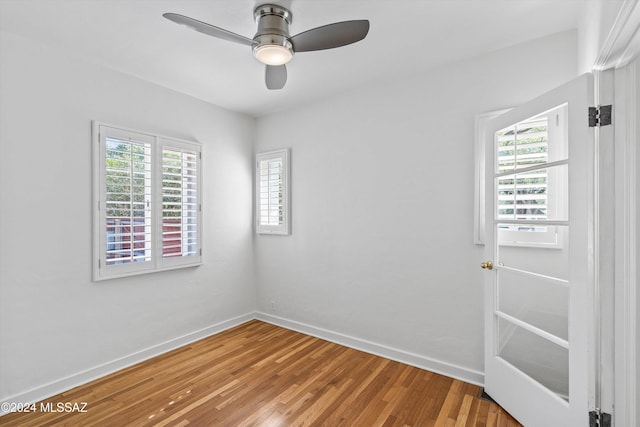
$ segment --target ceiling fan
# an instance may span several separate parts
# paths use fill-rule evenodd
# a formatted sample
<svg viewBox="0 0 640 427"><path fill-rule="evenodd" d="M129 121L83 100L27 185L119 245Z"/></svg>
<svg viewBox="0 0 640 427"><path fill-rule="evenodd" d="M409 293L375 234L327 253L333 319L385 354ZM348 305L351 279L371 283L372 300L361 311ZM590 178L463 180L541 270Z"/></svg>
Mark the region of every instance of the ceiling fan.
<svg viewBox="0 0 640 427"><path fill-rule="evenodd" d="M168 13L162 14L165 18L205 34L225 40L251 46L255 57L266 66L265 71L265 81L268 89L282 89L286 83L287 75L286 65L293 57L295 53L336 48L357 42L365 38L369 30L369 20L353 20L334 23L311 29L293 36L289 36L289 26L292 21L292 15L290 11L282 6L274 4L264 4L255 8L254 17L258 25L257 32L252 39L186 16L174 13Z"/></svg>

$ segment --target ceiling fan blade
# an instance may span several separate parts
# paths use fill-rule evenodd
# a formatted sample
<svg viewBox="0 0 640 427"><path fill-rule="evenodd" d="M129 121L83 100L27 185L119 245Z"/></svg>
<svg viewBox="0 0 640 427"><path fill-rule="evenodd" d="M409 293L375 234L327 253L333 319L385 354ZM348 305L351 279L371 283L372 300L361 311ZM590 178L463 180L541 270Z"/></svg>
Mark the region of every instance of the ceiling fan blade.
<svg viewBox="0 0 640 427"><path fill-rule="evenodd" d="M277 90L282 89L285 85L287 78L287 70L285 65L281 65L277 66L266 65L265 72L265 77L266 87L270 90Z"/></svg>
<svg viewBox="0 0 640 427"><path fill-rule="evenodd" d="M251 39L226 30L206 23L186 16L174 13L166 13L162 15L167 19L178 24L183 25L202 33L218 38L229 41L251 46L256 43Z"/></svg>
<svg viewBox="0 0 640 427"><path fill-rule="evenodd" d="M290 38L292 44L295 52L301 52L322 50L334 48L343 46L357 42L365 38L369 30L370 25L368 20L355 20L351 21L347 21L330 24L305 31Z"/></svg>

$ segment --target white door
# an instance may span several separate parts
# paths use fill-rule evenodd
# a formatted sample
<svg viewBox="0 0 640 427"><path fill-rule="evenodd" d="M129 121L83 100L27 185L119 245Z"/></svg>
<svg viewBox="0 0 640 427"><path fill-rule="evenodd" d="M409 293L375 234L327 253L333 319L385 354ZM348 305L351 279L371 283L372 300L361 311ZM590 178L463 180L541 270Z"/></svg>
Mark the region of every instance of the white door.
<svg viewBox="0 0 640 427"><path fill-rule="evenodd" d="M485 205L486 209L485 253L486 259L482 266L486 270L485 331L485 391L526 427L583 427L588 425L590 399L594 388L590 366L591 307L594 272L594 130L588 127L588 108L593 98L593 79L591 74L587 74L492 120L488 124L487 140Z"/></svg>

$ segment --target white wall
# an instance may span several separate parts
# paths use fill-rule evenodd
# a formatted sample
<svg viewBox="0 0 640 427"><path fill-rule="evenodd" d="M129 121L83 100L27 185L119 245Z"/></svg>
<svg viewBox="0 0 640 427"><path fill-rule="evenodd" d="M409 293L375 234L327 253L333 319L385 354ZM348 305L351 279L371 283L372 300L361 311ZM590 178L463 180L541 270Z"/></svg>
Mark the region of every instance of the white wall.
<svg viewBox="0 0 640 427"><path fill-rule="evenodd" d="M483 248L473 244L474 122L475 114L515 106L576 76L577 60L577 34L570 31L435 70L400 77L395 81L365 88L298 109L263 117L257 120L257 152L292 146L292 236L257 236L256 241L256 270L258 281L258 308L263 312L459 366L474 372L483 372L483 275L479 265L483 258ZM534 57L541 66L528 67Z"/></svg>
<svg viewBox="0 0 640 427"><path fill-rule="evenodd" d="M0 399L12 396L210 326L255 311L252 240L252 167L254 120L122 74L77 59L58 51L3 32L0 36L0 341ZM204 265L196 268L95 283L91 282L91 119L203 142L204 146Z"/></svg>
<svg viewBox="0 0 640 427"><path fill-rule="evenodd" d="M482 372L482 248L473 244L473 117L478 113L514 106L575 76L577 34L568 32L428 72L406 76L395 82L361 89L333 99L257 120L257 151L293 146L293 236L257 236L252 247L251 198L254 120L76 58L70 55L3 32L0 36L0 351L0 400L254 311L256 294L262 311ZM96 283L91 282L91 160L90 123L91 119L204 142L205 265L198 268ZM532 71L520 66L533 56L547 65ZM253 268L254 254L257 259L256 279Z"/></svg>

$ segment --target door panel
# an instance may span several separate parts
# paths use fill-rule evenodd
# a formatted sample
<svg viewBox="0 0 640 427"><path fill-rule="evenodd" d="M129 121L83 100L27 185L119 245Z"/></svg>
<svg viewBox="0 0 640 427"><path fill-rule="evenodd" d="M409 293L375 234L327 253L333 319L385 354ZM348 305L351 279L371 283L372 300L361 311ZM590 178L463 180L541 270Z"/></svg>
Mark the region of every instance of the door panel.
<svg viewBox="0 0 640 427"><path fill-rule="evenodd" d="M569 83L492 120L487 128L486 189L486 261L492 262L486 273L485 332L485 390L500 404L527 427L588 425L588 410L593 381L588 361L590 291L593 287L593 161L594 145L593 130L587 127L587 107L591 104L593 91L592 76L587 74Z"/></svg>

